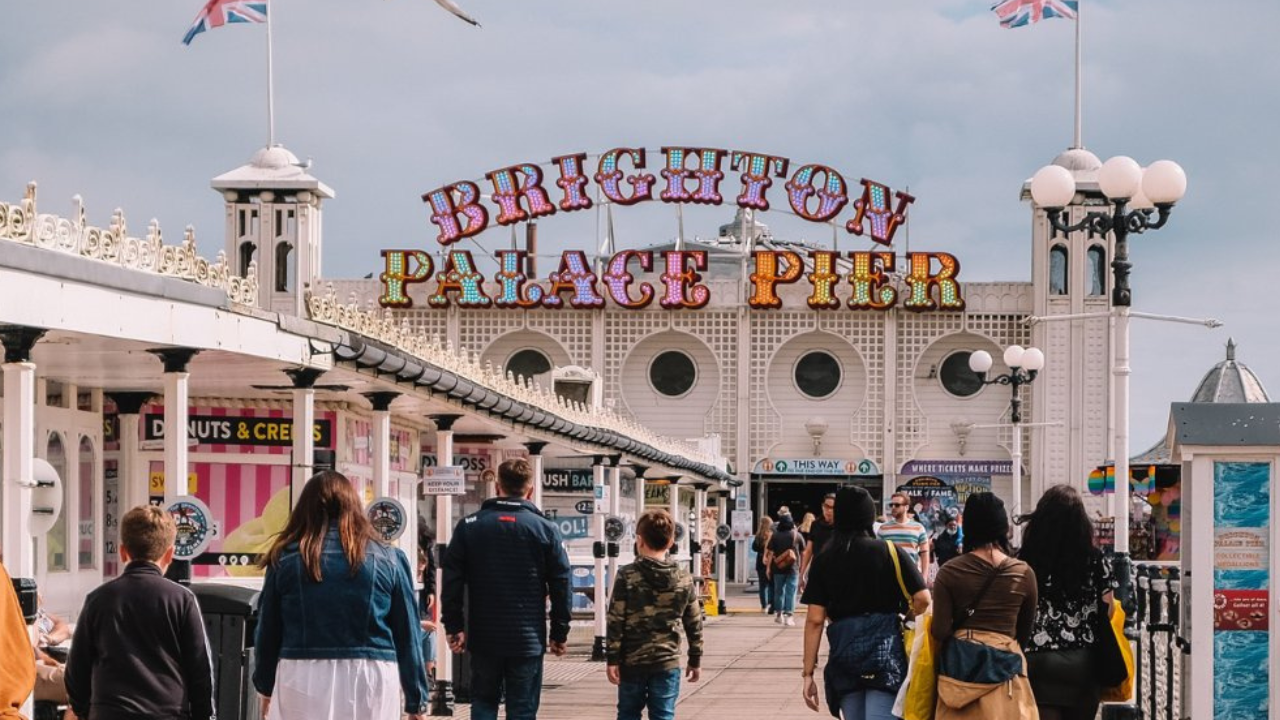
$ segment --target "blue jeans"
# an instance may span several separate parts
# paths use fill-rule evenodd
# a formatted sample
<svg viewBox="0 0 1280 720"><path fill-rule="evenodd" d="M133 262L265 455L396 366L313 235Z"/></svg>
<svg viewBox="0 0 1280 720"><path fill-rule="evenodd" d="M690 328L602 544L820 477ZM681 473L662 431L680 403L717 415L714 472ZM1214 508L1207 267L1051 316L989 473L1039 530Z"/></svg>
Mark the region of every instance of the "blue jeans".
<svg viewBox="0 0 1280 720"><path fill-rule="evenodd" d="M505 697L508 720L536 720L539 705L543 670L543 656L523 657L504 657L471 652L471 717L475 720L496 720L500 699Z"/></svg>
<svg viewBox="0 0 1280 720"><path fill-rule="evenodd" d="M867 689L846 694L841 698L840 707L843 720L895 720L892 709L896 694L874 689Z"/></svg>
<svg viewBox="0 0 1280 720"><path fill-rule="evenodd" d="M624 679L620 682L618 692L618 709L617 720L640 720L642 709L648 707L648 720L673 720L675 716L675 706L679 693L681 672L679 668L650 674L644 679L632 680Z"/></svg>
<svg viewBox="0 0 1280 720"><path fill-rule="evenodd" d="M798 582L798 572L783 573L775 571L773 575L773 600L775 613L793 614L795 609L796 594Z"/></svg>
<svg viewBox="0 0 1280 720"><path fill-rule="evenodd" d="M758 570L758 592L762 610L771 610L773 602L773 596L772 581L767 577L767 573L762 570Z"/></svg>

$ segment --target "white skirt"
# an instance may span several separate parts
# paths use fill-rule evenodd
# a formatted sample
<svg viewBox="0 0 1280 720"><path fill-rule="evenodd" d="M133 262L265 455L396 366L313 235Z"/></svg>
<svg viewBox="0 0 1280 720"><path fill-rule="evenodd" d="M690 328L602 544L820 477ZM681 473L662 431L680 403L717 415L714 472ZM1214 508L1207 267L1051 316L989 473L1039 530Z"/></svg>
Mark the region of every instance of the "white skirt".
<svg viewBox="0 0 1280 720"><path fill-rule="evenodd" d="M269 706L267 720L397 720L402 716L400 685L397 666L394 662L365 659L319 659L309 660L281 659L277 669L274 693Z"/></svg>

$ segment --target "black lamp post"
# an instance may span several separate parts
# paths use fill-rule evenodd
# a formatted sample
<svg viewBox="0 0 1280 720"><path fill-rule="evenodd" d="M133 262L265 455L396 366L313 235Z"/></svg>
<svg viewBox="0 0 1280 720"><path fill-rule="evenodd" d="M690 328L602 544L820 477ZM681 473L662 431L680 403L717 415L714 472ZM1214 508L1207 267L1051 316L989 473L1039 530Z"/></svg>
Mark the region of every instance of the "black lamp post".
<svg viewBox="0 0 1280 720"><path fill-rule="evenodd" d="M977 374L983 384L996 384L1009 386L1011 390L1011 422L1014 434L1011 450L1012 470L1012 516L1014 520L1014 544L1020 544L1021 529L1016 520L1022 513L1022 441L1021 426L1022 420L1020 390L1022 386L1033 382L1044 366L1045 358L1043 352L1036 348L1025 348L1015 345L1005 349L1003 356L1005 364L1010 368L1010 372L987 379L987 374L994 362L990 354L982 350L972 353L969 358L970 369Z"/></svg>
<svg viewBox="0 0 1280 720"><path fill-rule="evenodd" d="M1129 323L1132 294L1129 282L1130 264L1127 243L1128 235L1163 228L1174 205L1185 193L1187 181L1183 168L1170 160L1157 161L1144 170L1131 158L1120 156L1107 160L1098 171L1098 188L1112 206L1106 211L1091 211L1075 224L1064 218L1064 208L1073 202L1076 192L1075 177L1068 169L1055 165L1043 167L1032 178L1030 190L1035 204L1045 210L1054 232L1071 233L1086 229L1091 235L1112 235L1115 240L1115 256L1111 263L1114 279L1111 304L1114 321L1114 375L1115 521L1114 568L1119 586L1117 595L1132 613L1129 555L1129 454L1129 352L1130 342Z"/></svg>

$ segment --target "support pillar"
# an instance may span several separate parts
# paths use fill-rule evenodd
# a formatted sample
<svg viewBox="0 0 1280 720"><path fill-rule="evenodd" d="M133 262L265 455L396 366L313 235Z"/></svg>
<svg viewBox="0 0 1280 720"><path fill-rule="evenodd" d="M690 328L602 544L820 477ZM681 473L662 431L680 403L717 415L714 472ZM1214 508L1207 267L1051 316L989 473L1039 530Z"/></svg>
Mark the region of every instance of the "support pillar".
<svg viewBox="0 0 1280 720"><path fill-rule="evenodd" d="M162 360L164 371L164 506L169 507L176 498L191 494L188 479L189 467L188 427L189 409L189 373L187 369L190 362L200 350L187 348L165 348L148 351Z"/></svg>
<svg viewBox="0 0 1280 720"><path fill-rule="evenodd" d="M117 509L115 516L117 524L113 527L104 527L105 539L111 541L119 552L119 531L118 522L128 510L149 503L148 492L148 473L142 464L139 454L141 409L154 397L154 393L144 392L113 392L108 394L117 409L119 454L116 471ZM116 559L104 557L104 564L115 561L121 571L123 567Z"/></svg>
<svg viewBox="0 0 1280 720"><path fill-rule="evenodd" d="M3 486L0 490L0 518L5 566L23 603L23 613L30 635L36 618L35 569L34 546L31 531L32 491L34 487L36 366L30 359L33 347L45 332L41 329L17 326L0 327L0 340L4 347L3 381L4 387L3 410ZM32 700L29 696L25 699L21 713L29 717L33 711Z"/></svg>
<svg viewBox="0 0 1280 720"><path fill-rule="evenodd" d="M726 591L726 568L728 556L728 541L721 541L717 535L715 560L716 568L716 583L718 600L717 611L720 616L727 616ZM728 524L727 501L727 492L721 492L716 494L717 516L720 525Z"/></svg>
<svg viewBox="0 0 1280 720"><path fill-rule="evenodd" d="M695 487L693 512L690 543L691 560L693 567L693 575L696 586L701 589L705 579L703 575L702 548L701 540L703 533L703 511L706 505L707 483L697 483Z"/></svg>
<svg viewBox="0 0 1280 720"><path fill-rule="evenodd" d="M678 478L674 477L669 479L669 505L668 510L673 520L676 524L685 526L687 536L691 530L688 526L687 518L682 518L679 503L679 491ZM671 555L672 560L679 561L682 555L681 548L681 542L676 542L672 548ZM683 539L687 541L687 537Z"/></svg>
<svg viewBox="0 0 1280 720"><path fill-rule="evenodd" d="M614 455L609 457L609 465L607 469L607 478L609 489L609 516L616 518L621 518L621 455ZM616 576L621 545L619 541L608 541L606 546L607 562L607 577L610 581L607 596L611 598L612 582Z"/></svg>
<svg viewBox="0 0 1280 720"><path fill-rule="evenodd" d="M390 447L390 414L389 407L392 401L400 395L395 392L371 392L363 394L371 402L373 411L372 426L372 463L374 490L375 497L387 497L390 493L391 468Z"/></svg>
<svg viewBox="0 0 1280 720"><path fill-rule="evenodd" d="M549 443L540 441L531 441L524 444L529 453L534 482L532 501L541 511L543 500L543 471L544 465L542 452Z"/></svg>
<svg viewBox="0 0 1280 720"><path fill-rule="evenodd" d="M306 483L314 473L315 453L314 439L315 413L315 383L324 372L316 368L293 368L285 371L293 382L292 401L292 454L290 492L291 507L295 507Z"/></svg>
<svg viewBox="0 0 1280 720"><path fill-rule="evenodd" d="M607 627L607 592L605 523L606 507L597 500L592 515L594 543L593 542L594 576L593 612L595 633L591 657L591 661L602 661L606 659L605 646ZM606 488L605 475L604 456L593 456L593 497L599 499Z"/></svg>
<svg viewBox="0 0 1280 720"><path fill-rule="evenodd" d="M431 715L450 716L454 715L454 695L453 690L454 656L448 645L447 634L442 626L437 633L437 650L436 681L431 700ZM443 581L442 566L453 529L453 496L439 494L436 498L437 508L437 547L436 608L442 608ZM439 467L453 465L453 424L463 416L451 414L430 416L437 428L436 445L437 463Z"/></svg>

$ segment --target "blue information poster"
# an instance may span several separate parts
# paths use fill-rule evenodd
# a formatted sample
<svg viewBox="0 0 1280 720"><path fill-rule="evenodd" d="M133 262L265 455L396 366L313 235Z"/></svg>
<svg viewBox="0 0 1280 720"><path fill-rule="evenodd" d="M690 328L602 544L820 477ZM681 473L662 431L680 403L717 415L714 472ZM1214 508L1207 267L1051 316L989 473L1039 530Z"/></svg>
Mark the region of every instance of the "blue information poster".
<svg viewBox="0 0 1280 720"><path fill-rule="evenodd" d="M1269 701L1269 586L1270 464L1253 462L1215 462L1214 467L1214 589L1215 625L1214 638L1214 720L1254 720L1267 716Z"/></svg>

